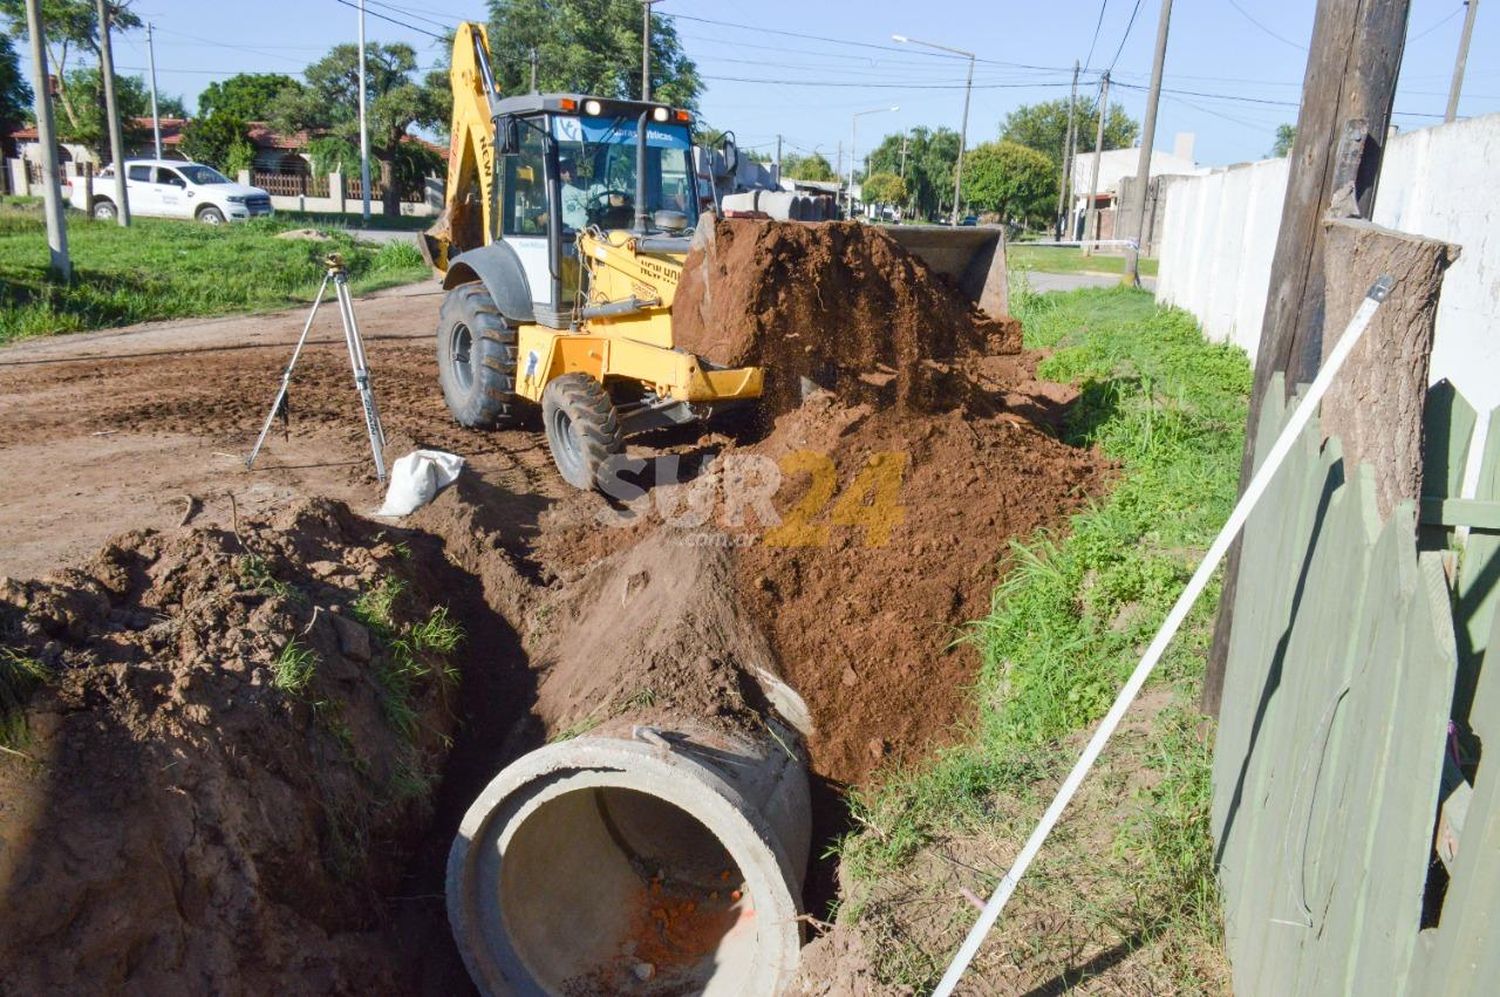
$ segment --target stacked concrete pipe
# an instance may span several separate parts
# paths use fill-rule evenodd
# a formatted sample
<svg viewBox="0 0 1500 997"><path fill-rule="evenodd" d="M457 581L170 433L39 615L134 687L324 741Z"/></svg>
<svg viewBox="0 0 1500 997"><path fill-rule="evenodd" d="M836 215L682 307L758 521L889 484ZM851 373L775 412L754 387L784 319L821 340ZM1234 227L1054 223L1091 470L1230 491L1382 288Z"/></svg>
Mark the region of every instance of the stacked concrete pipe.
<svg viewBox="0 0 1500 997"><path fill-rule="evenodd" d="M800 948L800 897L809 849L810 811L806 765L796 733L772 720L758 733L725 733L692 722L645 727L623 723L534 751L502 770L469 808L450 852L446 898L451 925L471 977L484 994L699 993L710 995L770 995L782 991L794 975ZM659 936L675 910L692 912L692 937L663 959Z"/></svg>

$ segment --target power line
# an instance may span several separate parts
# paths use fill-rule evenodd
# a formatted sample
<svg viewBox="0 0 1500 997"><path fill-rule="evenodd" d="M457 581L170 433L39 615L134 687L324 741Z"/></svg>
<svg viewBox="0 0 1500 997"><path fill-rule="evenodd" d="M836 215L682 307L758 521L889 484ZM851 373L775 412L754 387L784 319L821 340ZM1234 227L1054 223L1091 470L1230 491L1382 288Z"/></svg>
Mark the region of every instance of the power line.
<svg viewBox="0 0 1500 997"><path fill-rule="evenodd" d="M1092 56L1095 50L1100 33L1101 28L1107 6L1108 0L1101 0L1100 8L1095 30L1088 54L1084 61L1084 70L1087 71L1091 64Z"/></svg>
<svg viewBox="0 0 1500 997"><path fill-rule="evenodd" d="M966 85L965 81L957 81L950 83L882 83L821 80L817 81L701 75L701 79L719 82L734 82L767 85L823 87L853 87L906 90L933 89L963 89ZM1068 82L1028 82L1024 83L973 83L973 89L1016 89L1070 87Z"/></svg>
<svg viewBox="0 0 1500 997"><path fill-rule="evenodd" d="M1109 65L1107 72L1112 72L1118 60L1129 37L1141 5L1141 0L1136 0L1133 8L1123 36L1115 54Z"/></svg>
<svg viewBox="0 0 1500 997"><path fill-rule="evenodd" d="M1288 39L1274 31L1256 19L1235 0L1226 0L1229 4L1253 25L1269 36L1300 51L1307 51L1307 46Z"/></svg>
<svg viewBox="0 0 1500 997"><path fill-rule="evenodd" d="M1461 5L1423 31L1409 38L1407 42L1409 44L1423 38L1437 30L1446 24L1454 18L1465 11L1466 3Z"/></svg>
<svg viewBox="0 0 1500 997"><path fill-rule="evenodd" d="M366 15L392 23L440 41L447 41L446 37L390 16L366 9ZM355 10L359 10L359 4L348 0L335 0L335 2Z"/></svg>

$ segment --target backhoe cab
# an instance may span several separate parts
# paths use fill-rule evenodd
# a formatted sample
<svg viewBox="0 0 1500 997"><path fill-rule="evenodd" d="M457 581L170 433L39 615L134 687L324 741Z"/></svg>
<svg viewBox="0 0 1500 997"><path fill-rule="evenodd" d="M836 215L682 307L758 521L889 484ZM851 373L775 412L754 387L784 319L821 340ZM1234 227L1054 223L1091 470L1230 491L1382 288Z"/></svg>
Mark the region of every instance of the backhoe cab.
<svg viewBox="0 0 1500 997"><path fill-rule="evenodd" d="M698 215L690 113L664 105L569 94L529 94L500 99L495 91L483 26L462 23L456 33L452 66L454 107L445 212L424 238L424 253L445 276L437 346L439 379L448 409L465 427L490 428L514 424L526 403L539 403L549 444L562 477L578 488L595 487L628 433L698 419L716 405L760 396L763 378L761 368L713 369L673 345L670 308Z"/></svg>

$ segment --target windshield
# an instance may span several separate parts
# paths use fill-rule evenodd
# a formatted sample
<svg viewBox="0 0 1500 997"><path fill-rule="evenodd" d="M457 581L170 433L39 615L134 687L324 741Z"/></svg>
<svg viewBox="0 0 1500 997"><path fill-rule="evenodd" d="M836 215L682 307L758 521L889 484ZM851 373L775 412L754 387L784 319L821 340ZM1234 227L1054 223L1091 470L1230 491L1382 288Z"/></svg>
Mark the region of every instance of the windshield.
<svg viewBox="0 0 1500 997"><path fill-rule="evenodd" d="M553 134L557 148L564 226L577 230L594 224L606 228L626 228L633 224L635 211L637 118L631 116L609 117L558 117L553 117ZM684 213L689 227L697 221L693 182L690 135L685 125L650 122L647 127L646 174L647 211L653 213L664 210Z"/></svg>
<svg viewBox="0 0 1500 997"><path fill-rule="evenodd" d="M224 176L210 167L202 165L185 165L177 168L192 183L198 185L224 184L232 182Z"/></svg>

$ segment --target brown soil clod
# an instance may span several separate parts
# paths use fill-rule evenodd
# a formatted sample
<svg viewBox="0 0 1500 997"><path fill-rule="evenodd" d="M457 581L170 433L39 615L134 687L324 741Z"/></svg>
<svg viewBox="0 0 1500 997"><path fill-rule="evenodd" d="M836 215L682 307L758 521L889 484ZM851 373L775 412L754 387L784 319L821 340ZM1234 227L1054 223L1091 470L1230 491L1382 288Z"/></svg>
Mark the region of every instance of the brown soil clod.
<svg viewBox="0 0 1500 997"><path fill-rule="evenodd" d="M764 403L773 415L797 408L806 393L804 380L853 402L895 403L922 411L952 408L956 389L951 363L966 355L1020 352L1020 325L1011 318L986 316L880 228L851 222L804 224L734 219L703 226L688 259L673 304L674 344L719 366L762 364L768 369Z"/></svg>

